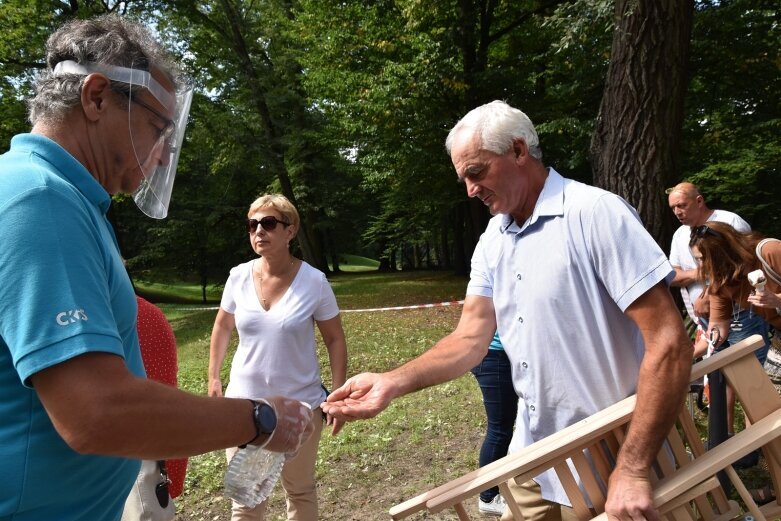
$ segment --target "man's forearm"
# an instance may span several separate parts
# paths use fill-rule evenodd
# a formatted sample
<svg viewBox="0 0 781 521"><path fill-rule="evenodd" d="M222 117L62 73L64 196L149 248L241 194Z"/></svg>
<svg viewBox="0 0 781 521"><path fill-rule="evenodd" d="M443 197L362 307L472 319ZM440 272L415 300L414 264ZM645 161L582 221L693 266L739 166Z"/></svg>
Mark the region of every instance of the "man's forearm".
<svg viewBox="0 0 781 521"><path fill-rule="evenodd" d="M671 283L672 286L679 287L686 287L698 281L699 279L699 272L697 268L685 270L679 267L674 267L675 272L675 276Z"/></svg>
<svg viewBox="0 0 781 521"><path fill-rule="evenodd" d="M667 350L668 356L646 356L642 364L638 382L637 403L626 439L618 457L618 466L622 466L634 472L647 472L659 451L664 440L669 433L681 409L690 379L692 355L693 350L690 343L685 340L679 348Z"/></svg>
<svg viewBox="0 0 781 521"><path fill-rule="evenodd" d="M468 371L479 363L487 352L489 341L484 343L460 337L456 331L442 339L429 350L413 360L388 373L398 385L398 395L402 395L455 379Z"/></svg>

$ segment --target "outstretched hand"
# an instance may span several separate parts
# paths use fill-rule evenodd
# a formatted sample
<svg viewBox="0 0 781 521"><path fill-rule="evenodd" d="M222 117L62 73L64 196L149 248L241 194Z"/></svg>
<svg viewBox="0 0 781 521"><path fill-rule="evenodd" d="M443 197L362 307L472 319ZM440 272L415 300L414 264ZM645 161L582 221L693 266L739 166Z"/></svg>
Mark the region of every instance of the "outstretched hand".
<svg viewBox="0 0 781 521"><path fill-rule="evenodd" d="M339 388L333 391L320 406L333 421L333 428L332 435L337 434L345 422L374 417L387 407L392 399L398 395L396 387L386 373L381 374L373 373L362 373L349 379Z"/></svg>

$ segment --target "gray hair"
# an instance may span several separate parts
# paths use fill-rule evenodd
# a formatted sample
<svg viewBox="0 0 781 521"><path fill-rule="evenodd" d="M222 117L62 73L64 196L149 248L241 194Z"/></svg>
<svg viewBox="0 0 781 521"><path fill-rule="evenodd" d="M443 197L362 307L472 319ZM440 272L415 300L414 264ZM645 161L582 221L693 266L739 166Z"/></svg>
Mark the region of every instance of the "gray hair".
<svg viewBox="0 0 781 521"><path fill-rule="evenodd" d="M505 154L512 146L514 139L519 138L523 139L529 150L529 154L538 160L542 158L542 154L537 133L531 121L526 114L502 101L497 100L473 109L462 118L451 130L447 137L445 145L450 155L455 135L464 130L469 130L478 135L480 142L480 149L489 151L498 154Z"/></svg>
<svg viewBox="0 0 781 521"><path fill-rule="evenodd" d="M38 121L60 122L69 111L80 103L81 88L85 77L77 74L53 75L53 69L58 63L67 60L83 63L94 62L144 70L158 69L178 87L177 69L169 54L154 37L149 29L139 23L116 15L108 14L84 20L73 20L65 24L51 35L46 42L46 68L37 75L34 88L36 93L28 102L29 120L34 126ZM120 91L126 91L128 87L119 82L113 82L113 88Z"/></svg>

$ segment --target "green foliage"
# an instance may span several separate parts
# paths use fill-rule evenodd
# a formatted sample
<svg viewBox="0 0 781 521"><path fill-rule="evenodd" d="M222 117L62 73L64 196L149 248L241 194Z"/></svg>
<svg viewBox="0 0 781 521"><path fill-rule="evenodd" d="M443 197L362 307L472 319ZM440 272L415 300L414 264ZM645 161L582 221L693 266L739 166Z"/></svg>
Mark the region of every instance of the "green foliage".
<svg viewBox="0 0 781 521"><path fill-rule="evenodd" d="M153 221L141 215L128 197L116 196L112 216L123 252L135 277L149 277L155 272L200 282L203 288L224 282L230 267L252 256L241 222L251 201L262 192L284 190L286 175L302 215L330 261L345 251L386 259L403 248L447 248L473 228L479 234L480 222L466 223L465 192L457 183L443 144L449 129L470 107L501 98L525 110L537 125L546 162L572 178L591 180L588 151L610 57L614 8L612 0L466 2L423 0L341 2L334 0L267 0L78 2L5 0L0 5L0 145L6 148L11 136L28 128L23 100L29 96L33 74L42 66L43 45L51 30L66 19L110 11L149 22L180 59L197 86L168 220ZM770 0L699 0L696 7L679 177L700 183L712 206L737 211L766 234L781 235L779 164L779 35L777 2Z"/></svg>
<svg viewBox="0 0 781 521"><path fill-rule="evenodd" d="M781 127L781 107L778 94L781 89L779 66L781 43L781 30L778 25L778 3L770 1L733 0L729 2L699 2L696 12L692 54L692 79L687 102L688 114L684 129L684 170L681 178L690 179L701 187L712 209L721 207L737 212L751 223L753 227L773 236L781 235L781 222L777 202L781 197L781 145L778 138Z"/></svg>

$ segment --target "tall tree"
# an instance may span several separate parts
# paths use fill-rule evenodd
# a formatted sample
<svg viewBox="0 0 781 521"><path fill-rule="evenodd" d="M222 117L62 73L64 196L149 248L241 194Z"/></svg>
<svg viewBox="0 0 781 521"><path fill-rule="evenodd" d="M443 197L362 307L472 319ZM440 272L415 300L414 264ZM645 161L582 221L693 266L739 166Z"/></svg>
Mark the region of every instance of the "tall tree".
<svg viewBox="0 0 781 521"><path fill-rule="evenodd" d="M295 177L311 175L312 166L306 162L321 152L316 143L310 143L309 154L301 154L300 140L317 124L300 89L299 80L301 69L294 57L295 43L287 39L286 28L293 14L292 3L284 0L270 0L249 3L235 0L215 0L207 2L171 1L160 2L158 24L174 39L186 45L198 70L207 76L206 85L216 91L218 96L257 126L264 165L272 171L278 182L279 190L297 207L302 218L298 239L305 260L324 271L328 271L321 237L316 230L316 221L320 217L310 201L300 200L301 188L306 189L306 181L297 184Z"/></svg>
<svg viewBox="0 0 781 521"><path fill-rule="evenodd" d="M781 4L774 0L699 0L696 5L692 42L691 83L687 97L683 141L683 169L679 177L695 182L703 191L710 205L737 212L755 228L775 238L781 234L781 215L776 206L781 199L781 139L781 75L778 70L781 59L781 26L778 22L781 9Z"/></svg>
<svg viewBox="0 0 781 521"><path fill-rule="evenodd" d="M615 27L609 70L591 147L591 155L595 184L620 195L636 207L647 229L661 245L668 245L672 232L672 219L664 197L664 189L676 178L679 147L683 115L683 103L688 82L687 70L693 14L693 0L617 0L615 8Z"/></svg>

